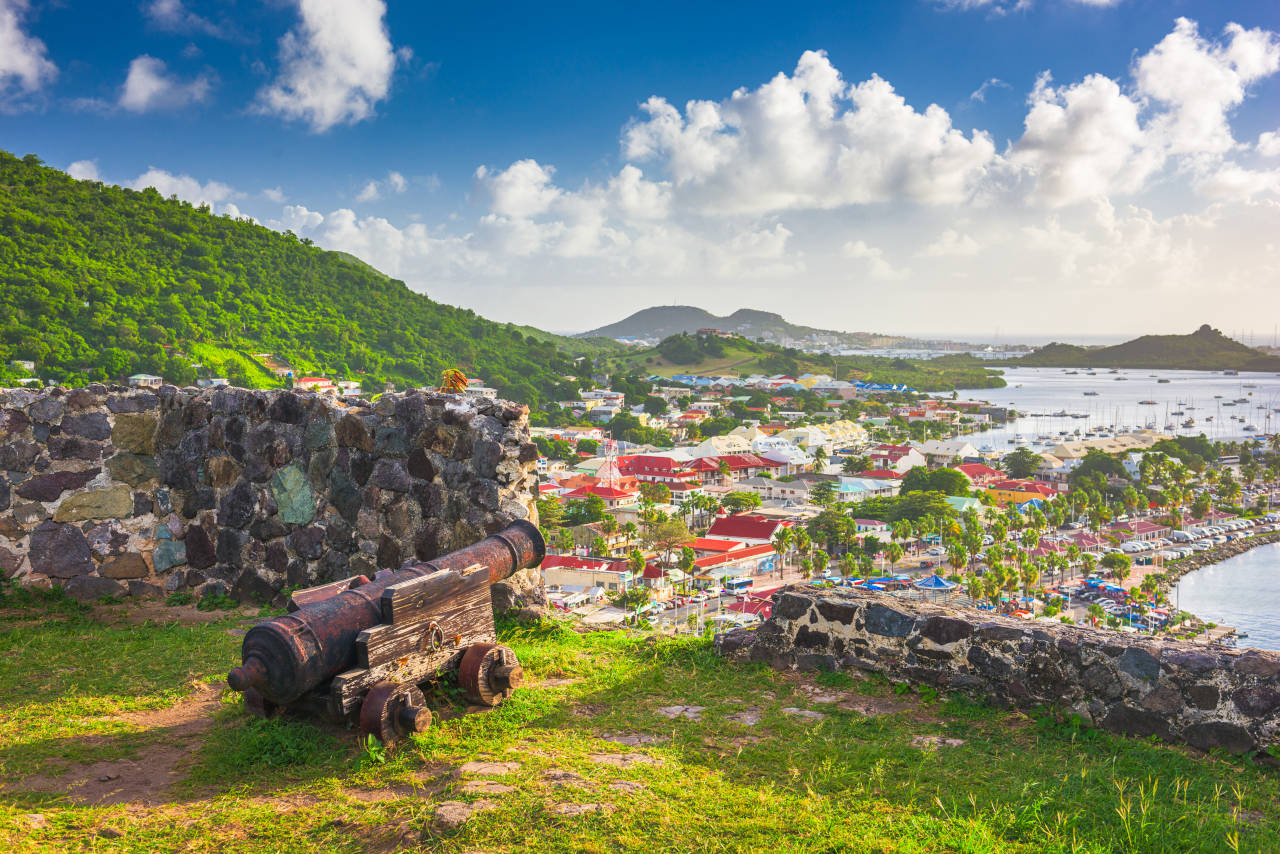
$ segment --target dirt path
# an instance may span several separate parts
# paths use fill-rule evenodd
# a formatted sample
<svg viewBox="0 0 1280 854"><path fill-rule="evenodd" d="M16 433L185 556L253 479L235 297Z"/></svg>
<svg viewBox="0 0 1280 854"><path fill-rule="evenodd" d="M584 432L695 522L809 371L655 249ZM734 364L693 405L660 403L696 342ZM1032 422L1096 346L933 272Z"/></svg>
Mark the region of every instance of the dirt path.
<svg viewBox="0 0 1280 854"><path fill-rule="evenodd" d="M171 787L181 779L182 772L199 746L199 737L211 726L213 714L220 704L221 687L197 682L195 693L166 709L121 714L117 718L134 724L153 738L140 750L137 759L121 759L76 765L61 775L37 775L15 781L7 789L62 794L79 803L97 805L127 804L157 806L173 802L168 793Z"/></svg>

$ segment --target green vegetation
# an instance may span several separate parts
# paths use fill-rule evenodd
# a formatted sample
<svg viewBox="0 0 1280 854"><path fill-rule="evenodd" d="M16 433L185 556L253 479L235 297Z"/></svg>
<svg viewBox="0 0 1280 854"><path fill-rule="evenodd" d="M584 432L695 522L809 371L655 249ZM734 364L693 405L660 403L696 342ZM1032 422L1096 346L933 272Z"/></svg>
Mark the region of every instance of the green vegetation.
<svg viewBox="0 0 1280 854"><path fill-rule="evenodd" d="M866 356L827 356L750 340L740 337L726 338L680 334L666 338L653 348L633 351L622 357L611 360L611 364L624 370L669 377L684 373L746 376L754 373L799 375L805 373L825 373L841 380L905 384L922 391L950 391L963 388L997 388L1006 385L999 371L982 360L964 354L923 360Z"/></svg>
<svg viewBox="0 0 1280 854"><path fill-rule="evenodd" d="M1270 356L1231 339L1206 324L1193 333L1186 335L1148 335L1114 346L1093 348L1057 343L1048 344L1021 358L1011 361L1015 364L1046 367L1094 367L1156 369L1273 371L1280 370L1280 357Z"/></svg>
<svg viewBox="0 0 1280 854"><path fill-rule="evenodd" d="M358 734L299 720L248 717L236 695L210 691L236 659L239 640L227 633L235 618L205 625L120 624L121 615L96 618L78 605L0 601L0 765L6 784L0 799L0 839L12 850L311 852L316 851L700 851L1083 852L1275 851L1280 845L1280 775L1241 758L1197 756L1185 750L1084 729L1077 720L1048 711L1030 717L849 674L821 674L814 679L720 661L705 638L663 639L616 631L579 634L554 623L502 630L526 667L529 682L506 704L486 714L465 715L453 691L437 691L428 699L439 714L431 729L391 752L371 748ZM73 781L122 774L100 788L135 786L141 765L152 778L173 768L174 780L121 803L84 804L61 793ZM477 776L513 788L502 794L466 791L457 769L473 759L514 763ZM492 804L455 830L434 822L436 804L445 801ZM693 717L666 718L657 709L678 704L705 707ZM563 804L603 804L605 810L573 816L555 812ZM185 736L164 720L199 723ZM759 716L754 727L733 719L744 712ZM641 742L625 746L606 739L620 734ZM821 719L800 717L783 709L815 711ZM962 740L956 747L927 741L939 738ZM139 765L93 765L124 758Z"/></svg>
<svg viewBox="0 0 1280 854"><path fill-rule="evenodd" d="M138 371L160 374L172 381L193 382L192 361L253 387L277 384L252 354L271 353L301 370L381 384L435 385L443 369L457 367L497 388L502 396L535 405L552 398L563 375L576 373L575 357L617 353L621 345L578 341L489 321L470 311L437 303L344 253L322 251L305 240L163 197L152 188L139 192L71 178L30 156L22 159L0 153L0 383L28 375L10 360L34 360L40 377L70 384L121 378Z"/></svg>

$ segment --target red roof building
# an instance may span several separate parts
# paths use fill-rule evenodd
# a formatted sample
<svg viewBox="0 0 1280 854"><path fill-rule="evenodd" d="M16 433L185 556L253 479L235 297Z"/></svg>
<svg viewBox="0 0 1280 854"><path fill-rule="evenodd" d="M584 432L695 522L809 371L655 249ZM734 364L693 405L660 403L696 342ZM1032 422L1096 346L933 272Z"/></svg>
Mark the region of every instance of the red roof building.
<svg viewBox="0 0 1280 854"><path fill-rule="evenodd" d="M686 463L679 462L668 457L652 455L635 455L618 457L618 467L620 474L632 477L641 482L649 482L662 484L672 488L701 484L700 475Z"/></svg>
<svg viewBox="0 0 1280 854"><path fill-rule="evenodd" d="M746 547L744 543L736 540L701 537L684 544L692 549L697 557L704 557L710 555L721 554Z"/></svg>
<svg viewBox="0 0 1280 854"><path fill-rule="evenodd" d="M694 461L688 466L692 471L696 472L704 484L716 483L720 478L720 465L722 461L728 466L730 478L735 482L744 478L754 477L764 472L772 473L776 469L783 467L783 463L751 454L728 454L728 455L704 457Z"/></svg>
<svg viewBox="0 0 1280 854"><path fill-rule="evenodd" d="M885 469L872 469L857 473L855 477L872 479L891 480L898 480L903 478L904 474L896 471Z"/></svg>
<svg viewBox="0 0 1280 854"><path fill-rule="evenodd" d="M719 555L713 555L696 559L694 571L696 576L704 578L749 576L762 572L771 571L775 568L776 552L771 545L757 545Z"/></svg>
<svg viewBox="0 0 1280 854"><path fill-rule="evenodd" d="M752 514L737 514L716 519L707 532L707 538L733 540L750 545L770 544L777 531L788 525L784 522Z"/></svg>
<svg viewBox="0 0 1280 854"><path fill-rule="evenodd" d="M592 495L598 496L604 501L607 508L614 509L621 505L628 504L634 500L637 493L635 490L622 489L596 484L579 488L565 495L564 500L583 500Z"/></svg>
<svg viewBox="0 0 1280 854"><path fill-rule="evenodd" d="M958 465L954 467L963 474L975 485L982 485L1008 477L1006 473L980 463Z"/></svg>

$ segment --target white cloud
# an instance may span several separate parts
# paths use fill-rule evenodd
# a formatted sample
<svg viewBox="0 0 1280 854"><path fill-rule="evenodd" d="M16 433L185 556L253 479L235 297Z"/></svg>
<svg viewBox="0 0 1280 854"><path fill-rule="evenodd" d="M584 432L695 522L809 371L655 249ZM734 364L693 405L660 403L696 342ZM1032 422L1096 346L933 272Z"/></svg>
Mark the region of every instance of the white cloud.
<svg viewBox="0 0 1280 854"><path fill-rule="evenodd" d="M654 160L669 174L683 203L709 213L754 213L801 209L825 209L902 199L925 204L959 204L969 199L997 153L988 134L975 131L968 137L953 127L946 111L935 104L918 113L878 75L849 87L823 52L807 51L790 77L782 73L756 90L740 89L724 101L689 101L683 112L656 95L641 105L648 118L633 123L624 134L624 154L634 161Z"/></svg>
<svg viewBox="0 0 1280 854"><path fill-rule="evenodd" d="M151 166L147 171L130 182L128 186L140 190L150 187L155 189L164 197L175 196L196 205L207 204L211 206L228 201L237 195L230 186L213 180L203 184L189 175L176 175Z"/></svg>
<svg viewBox="0 0 1280 854"><path fill-rule="evenodd" d="M71 163L66 170L67 174L78 180L99 181L99 172L96 162L92 160L81 160Z"/></svg>
<svg viewBox="0 0 1280 854"><path fill-rule="evenodd" d="M477 187L487 196L491 212L502 217L528 218L546 212L562 191L551 182L555 167L543 166L530 158L516 162L502 172L495 172L482 165L475 172Z"/></svg>
<svg viewBox="0 0 1280 854"><path fill-rule="evenodd" d="M1216 170L1197 181L1195 185L1197 192L1210 199L1223 200L1247 200L1257 195L1271 193L1280 193L1280 169L1270 170L1251 170L1232 163L1225 163Z"/></svg>
<svg viewBox="0 0 1280 854"><path fill-rule="evenodd" d="M263 189L262 196L273 203L279 204L283 204L286 199L286 196L281 187Z"/></svg>
<svg viewBox="0 0 1280 854"><path fill-rule="evenodd" d="M407 53L393 49L384 20L386 9L384 0L296 0L302 21L280 40L280 71L275 81L257 93L256 108L262 112L308 123L314 132L324 132L339 124L352 124L374 116L375 105L388 96L391 79L398 60L407 57Z"/></svg>
<svg viewBox="0 0 1280 854"><path fill-rule="evenodd" d="M1211 43L1200 36L1195 22L1179 17L1174 30L1136 63L1134 71L1138 93L1166 107L1165 111L1156 115L1147 129L1151 144L1173 154L1199 154L1222 155L1237 147L1228 123L1227 113L1244 101L1248 85L1280 70L1280 47L1274 34L1258 29L1246 30L1237 24L1228 24L1224 31L1228 41Z"/></svg>
<svg viewBox="0 0 1280 854"><path fill-rule="evenodd" d="M1269 131L1260 134L1256 147L1257 152L1264 157L1273 157L1280 156L1280 131Z"/></svg>
<svg viewBox="0 0 1280 854"><path fill-rule="evenodd" d="M42 41L29 35L23 28L23 20L29 8L28 0L0 0L0 110L20 109L25 98L37 92L57 77L58 69L47 57L46 47Z"/></svg>
<svg viewBox="0 0 1280 854"><path fill-rule="evenodd" d="M925 257L970 257L977 254L981 248L980 244L968 234L961 234L954 229L948 228L941 233L936 241L925 248L922 253Z"/></svg>
<svg viewBox="0 0 1280 854"><path fill-rule="evenodd" d="M984 102L987 91L996 88L1010 89L1013 87L1006 82L994 77L992 77L982 83L975 91L970 94L969 99Z"/></svg>
<svg viewBox="0 0 1280 854"><path fill-rule="evenodd" d="M201 103L207 98L211 87L210 79L204 73L189 81L183 81L168 73L164 61L147 55L141 55L132 61L119 98L119 106L128 111L142 113L159 109L176 109L192 103Z"/></svg>
<svg viewBox="0 0 1280 854"><path fill-rule="evenodd" d="M842 253L846 258L866 261L865 269L874 278L880 280L892 280L903 279L910 275L910 270L896 270L884 256L883 250L877 247L870 246L861 239L847 242L842 247Z"/></svg>
<svg viewBox="0 0 1280 854"><path fill-rule="evenodd" d="M225 34L223 28L204 18L189 11L181 0L153 0L142 9L150 22L159 29L180 33L199 33L222 38Z"/></svg>
<svg viewBox="0 0 1280 854"><path fill-rule="evenodd" d="M356 196L356 202L366 203L379 200L385 190L398 194L403 193L408 189L408 181L400 172L390 171L385 180L369 179ZM438 179L433 177L427 181L428 189L435 190L438 186ZM435 181L434 187L431 180Z"/></svg>

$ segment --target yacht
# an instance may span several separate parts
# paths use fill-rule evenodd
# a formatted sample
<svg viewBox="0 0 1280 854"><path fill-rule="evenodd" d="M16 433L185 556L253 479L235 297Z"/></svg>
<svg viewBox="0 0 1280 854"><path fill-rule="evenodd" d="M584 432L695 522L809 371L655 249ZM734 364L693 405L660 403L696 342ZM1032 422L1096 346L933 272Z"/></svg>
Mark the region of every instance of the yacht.
<svg viewBox="0 0 1280 854"><path fill-rule="evenodd" d="M1157 405L1157 401L1146 399L1137 402L1141 405L1147 405L1152 406Z"/></svg>
<svg viewBox="0 0 1280 854"><path fill-rule="evenodd" d="M1248 432L1255 432L1259 429L1254 425L1250 423L1244 426L1243 429Z"/></svg>
<svg viewBox="0 0 1280 854"><path fill-rule="evenodd" d="M1188 418L1181 423L1184 428L1193 428L1196 423L1194 418Z"/></svg>
<svg viewBox="0 0 1280 854"><path fill-rule="evenodd" d="M1167 384L1171 382L1170 379L1166 378L1160 378L1156 381L1161 384Z"/></svg>
<svg viewBox="0 0 1280 854"><path fill-rule="evenodd" d="M1085 396L1098 396L1099 393L1096 391L1086 391L1082 393Z"/></svg>

